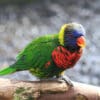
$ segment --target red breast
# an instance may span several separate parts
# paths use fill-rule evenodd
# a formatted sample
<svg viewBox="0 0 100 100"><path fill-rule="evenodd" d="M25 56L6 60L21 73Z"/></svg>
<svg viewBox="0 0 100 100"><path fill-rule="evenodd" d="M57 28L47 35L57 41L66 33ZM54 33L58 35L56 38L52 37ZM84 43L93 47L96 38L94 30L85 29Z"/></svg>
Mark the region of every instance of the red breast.
<svg viewBox="0 0 100 100"><path fill-rule="evenodd" d="M80 51L77 51L73 53L69 51L65 48L61 46L59 46L53 50L52 54L52 58L57 67L65 69L69 68L74 66L81 56L82 52L82 48Z"/></svg>

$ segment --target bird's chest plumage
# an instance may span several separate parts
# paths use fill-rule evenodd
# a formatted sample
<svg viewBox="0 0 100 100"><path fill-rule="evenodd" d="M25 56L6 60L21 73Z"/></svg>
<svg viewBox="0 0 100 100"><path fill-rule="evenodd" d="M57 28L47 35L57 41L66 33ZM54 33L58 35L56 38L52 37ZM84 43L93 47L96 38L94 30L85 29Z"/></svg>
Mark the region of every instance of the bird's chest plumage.
<svg viewBox="0 0 100 100"><path fill-rule="evenodd" d="M66 69L74 66L75 64L79 59L82 53L82 50L73 52L71 52L65 48L61 46L58 46L57 48L53 50L52 54L52 58L57 67L64 69Z"/></svg>

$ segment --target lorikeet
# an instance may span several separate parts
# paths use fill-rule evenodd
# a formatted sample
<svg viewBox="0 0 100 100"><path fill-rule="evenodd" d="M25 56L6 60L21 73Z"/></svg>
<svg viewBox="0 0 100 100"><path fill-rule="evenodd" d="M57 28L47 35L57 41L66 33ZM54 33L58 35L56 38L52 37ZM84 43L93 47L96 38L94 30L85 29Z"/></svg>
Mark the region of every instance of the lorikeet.
<svg viewBox="0 0 100 100"><path fill-rule="evenodd" d="M24 48L19 54L16 59L16 62L8 67L0 71L0 75L5 75L13 73L19 71L25 70L29 70L32 74L41 79L47 78L51 78L55 76L60 77L62 72L74 66L81 56L82 54L83 49L85 46L85 39L84 37L85 31L82 25L77 23L67 23L69 24L64 24L61 28L58 34L48 35L40 37L35 39Z"/></svg>

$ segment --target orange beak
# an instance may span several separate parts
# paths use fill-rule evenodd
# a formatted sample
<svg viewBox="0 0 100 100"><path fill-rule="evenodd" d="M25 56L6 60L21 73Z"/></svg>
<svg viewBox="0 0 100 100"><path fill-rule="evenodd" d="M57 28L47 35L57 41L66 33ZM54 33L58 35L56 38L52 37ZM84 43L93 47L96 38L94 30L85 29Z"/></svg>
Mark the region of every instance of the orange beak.
<svg viewBox="0 0 100 100"><path fill-rule="evenodd" d="M82 48L84 48L86 45L86 41L84 37L85 36L79 36L81 37L77 38L77 45Z"/></svg>

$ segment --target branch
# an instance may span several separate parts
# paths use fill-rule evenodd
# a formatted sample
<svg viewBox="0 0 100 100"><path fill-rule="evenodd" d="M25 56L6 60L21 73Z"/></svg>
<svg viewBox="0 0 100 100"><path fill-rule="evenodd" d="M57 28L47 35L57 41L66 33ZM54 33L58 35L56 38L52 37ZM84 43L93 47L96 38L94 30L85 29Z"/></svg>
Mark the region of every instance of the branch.
<svg viewBox="0 0 100 100"><path fill-rule="evenodd" d="M37 81L31 82L19 81L7 79L4 79L0 78L0 100L100 100L100 89L99 87L91 86L92 85L87 85L79 83L73 82L74 86L72 87L69 86L64 82L61 83L56 81Z"/></svg>

